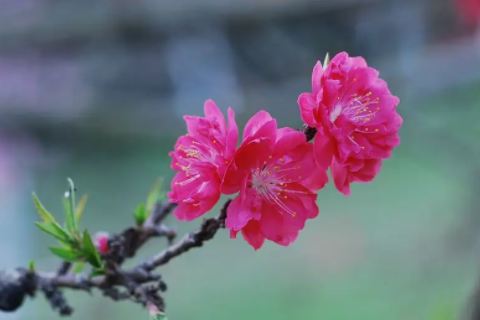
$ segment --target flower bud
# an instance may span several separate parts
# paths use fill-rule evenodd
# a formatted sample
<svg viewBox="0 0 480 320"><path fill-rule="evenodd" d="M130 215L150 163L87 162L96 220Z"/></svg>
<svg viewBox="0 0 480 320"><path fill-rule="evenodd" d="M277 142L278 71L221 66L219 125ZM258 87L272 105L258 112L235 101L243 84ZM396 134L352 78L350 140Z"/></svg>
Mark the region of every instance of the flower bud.
<svg viewBox="0 0 480 320"><path fill-rule="evenodd" d="M97 248L100 253L107 254L109 250L109 246L108 244L109 238L109 234L106 232L98 232L95 236L95 237L94 241Z"/></svg>

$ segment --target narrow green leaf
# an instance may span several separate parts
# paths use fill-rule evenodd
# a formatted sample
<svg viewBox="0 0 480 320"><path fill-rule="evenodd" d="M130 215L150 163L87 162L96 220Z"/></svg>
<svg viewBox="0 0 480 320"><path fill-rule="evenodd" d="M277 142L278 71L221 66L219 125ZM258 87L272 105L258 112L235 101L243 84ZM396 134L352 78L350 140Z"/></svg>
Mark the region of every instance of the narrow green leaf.
<svg viewBox="0 0 480 320"><path fill-rule="evenodd" d="M88 196L86 195L84 195L80 200L76 208L75 214L75 218L77 222L77 227L79 224L79 222L83 214L84 209L87 201L88 200Z"/></svg>
<svg viewBox="0 0 480 320"><path fill-rule="evenodd" d="M83 248L85 255L86 260L93 266L96 268L100 268L102 266L102 262L99 254L90 236L89 232L85 229L83 236Z"/></svg>
<svg viewBox="0 0 480 320"><path fill-rule="evenodd" d="M328 51L327 53L324 60L323 66L323 70L325 70L327 67L330 61L330 57Z"/></svg>
<svg viewBox="0 0 480 320"><path fill-rule="evenodd" d="M143 203L139 203L134 213L134 216L137 226L139 226L143 225L144 221L145 221L147 216L146 217L145 207Z"/></svg>
<svg viewBox="0 0 480 320"><path fill-rule="evenodd" d="M152 320L168 320L167 316L163 313L159 312L159 313L155 315L151 315L150 318Z"/></svg>
<svg viewBox="0 0 480 320"><path fill-rule="evenodd" d="M105 269L103 265L99 268L97 268L93 270L92 271L89 276L90 279L94 277L104 275L105 273Z"/></svg>
<svg viewBox="0 0 480 320"><path fill-rule="evenodd" d="M51 252L62 259L71 262L75 262L80 259L84 257L84 255L82 252L74 251L71 249L67 249L55 247L50 247Z"/></svg>
<svg viewBox="0 0 480 320"><path fill-rule="evenodd" d="M42 219L46 222L54 222L55 220L54 216L47 211L38 198L35 193L32 193L33 198L35 206L38 212Z"/></svg>
<svg viewBox="0 0 480 320"><path fill-rule="evenodd" d="M29 266L30 271L35 272L35 263L32 259L32 261L30 261Z"/></svg>
<svg viewBox="0 0 480 320"><path fill-rule="evenodd" d="M65 220L66 226L69 231L74 234L78 231L77 225L75 217L76 206L75 203L75 189L74 184L72 179L68 178L67 179L69 185L67 190L65 194L64 205L65 211L65 215L66 219Z"/></svg>
<svg viewBox="0 0 480 320"><path fill-rule="evenodd" d="M155 207L155 206L159 200L160 192L161 189L163 184L163 178L159 178L151 190L148 196L146 201L145 208L146 216L149 216Z"/></svg>
<svg viewBox="0 0 480 320"><path fill-rule="evenodd" d="M76 274L81 273L84 269L86 264L83 262L77 262L75 265L74 269L73 270L74 274Z"/></svg>
<svg viewBox="0 0 480 320"><path fill-rule="evenodd" d="M63 241L59 240L59 244L64 248L69 249L73 247L74 242L68 243L67 243ZM75 247L77 247L76 245Z"/></svg>
<svg viewBox="0 0 480 320"><path fill-rule="evenodd" d="M37 222L36 225L43 231L53 236L57 239L63 242L68 243L72 242L72 238L67 231L64 230L58 223L54 222Z"/></svg>

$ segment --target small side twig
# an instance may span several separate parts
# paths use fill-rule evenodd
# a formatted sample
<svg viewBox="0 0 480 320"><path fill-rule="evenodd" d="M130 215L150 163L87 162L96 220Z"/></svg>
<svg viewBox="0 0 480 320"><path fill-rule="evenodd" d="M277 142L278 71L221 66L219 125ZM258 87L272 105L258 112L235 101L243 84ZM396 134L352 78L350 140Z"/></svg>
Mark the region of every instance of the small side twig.
<svg viewBox="0 0 480 320"><path fill-rule="evenodd" d="M225 227L226 213L231 200L228 200L224 205L219 216L218 217L204 220L200 229L186 235L177 243L169 247L152 258L144 262L136 268L150 271L161 265L168 263L173 258L195 247L201 247L205 241L212 239L218 230Z"/></svg>
<svg viewBox="0 0 480 320"><path fill-rule="evenodd" d="M62 275L67 274L72 266L72 263L64 261L65 262L62 262L57 272L58 275Z"/></svg>
<svg viewBox="0 0 480 320"><path fill-rule="evenodd" d="M206 219L199 229L184 236L181 240L174 244L170 244L168 248L130 270L121 269L122 263L127 259L133 257L140 248L151 238L162 236L173 239L176 234L173 230L162 223L177 205L168 202L157 205L153 213L143 226L129 228L109 239L109 253L102 257L107 263L107 271L105 275L90 278L86 273L77 274L69 273L72 263L64 262L56 272L46 273L18 268L9 273L0 273L0 310L13 311L21 305L26 295L34 296L36 290L43 292L54 310L58 310L61 316L70 315L73 311L65 299L62 289L70 289L84 291L90 293L94 288L99 290L106 296L116 301L125 300L131 300L144 306L155 306L159 311L164 311L165 303L160 293L166 290L167 286L159 274L153 274L154 269L167 263L172 259L195 247L201 247L203 243L213 238L219 229L225 227L226 212L231 200L228 200L224 205L219 216L215 218Z"/></svg>
<svg viewBox="0 0 480 320"><path fill-rule="evenodd" d="M170 245L177 235L175 230L162 223L165 218L171 213L177 204L166 201L166 202L157 204L152 213L147 219L142 226L128 228L118 234L112 236L109 240L109 246L113 248L117 247L116 255L112 252L109 259L113 260L120 265L127 259L134 257L139 249L150 239L154 237L166 237Z"/></svg>
<svg viewBox="0 0 480 320"><path fill-rule="evenodd" d="M62 291L61 291L52 284L50 283L45 283L41 285L41 289L44 293L46 298L50 303L53 310L58 310L61 316L67 316L73 314L73 309L68 303Z"/></svg>

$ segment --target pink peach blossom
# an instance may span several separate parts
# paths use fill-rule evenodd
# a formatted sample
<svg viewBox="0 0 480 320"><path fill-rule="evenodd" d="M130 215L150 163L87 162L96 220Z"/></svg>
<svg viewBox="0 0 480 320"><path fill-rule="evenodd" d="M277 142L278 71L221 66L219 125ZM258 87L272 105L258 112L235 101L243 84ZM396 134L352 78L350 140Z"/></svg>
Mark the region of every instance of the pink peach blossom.
<svg viewBox="0 0 480 320"><path fill-rule="evenodd" d="M174 151L169 154L172 158L171 168L178 172L171 183L172 190L168 195L170 201L178 204L175 210L175 216L180 220L190 221L201 216L211 209L218 202L220 195L220 184L226 169L235 152L238 136L238 131L233 110L228 108L228 129L223 114L212 100L206 100L204 108L205 117L184 116L187 125L188 133L177 140Z"/></svg>
<svg viewBox="0 0 480 320"><path fill-rule="evenodd" d="M307 219L315 218L318 214L319 210L316 204L317 195L313 192L321 189L328 180L325 171L319 170L315 163L312 144L307 143L304 134L289 128L277 129L277 122L266 111L260 111L249 120L244 131L242 144L237 150L232 161L227 169L221 189L224 194L232 194L240 192L229 205L227 212L226 225L233 239L240 230L247 242L257 250L263 245L265 238L286 247L296 239L299 231L303 229Z"/></svg>
<svg viewBox="0 0 480 320"><path fill-rule="evenodd" d="M378 77L379 72L368 66L364 59L360 57L349 57L347 53L343 52L335 56L327 66L322 66L319 61L312 72L312 93L301 93L298 99L302 119L308 125L318 129L314 142L314 151L317 164L321 167L326 169L330 167L336 188L345 195L350 195L350 183L355 181L366 182L373 180L381 169L382 159L390 158L392 150L401 142L398 133L402 123L402 119L396 110L399 100L396 96L392 95L388 88L387 83Z"/></svg>
<svg viewBox="0 0 480 320"><path fill-rule="evenodd" d="M96 248L97 246L98 251L104 254L108 253L109 249L108 241L109 239L109 234L105 232L98 232L95 236L94 241Z"/></svg>

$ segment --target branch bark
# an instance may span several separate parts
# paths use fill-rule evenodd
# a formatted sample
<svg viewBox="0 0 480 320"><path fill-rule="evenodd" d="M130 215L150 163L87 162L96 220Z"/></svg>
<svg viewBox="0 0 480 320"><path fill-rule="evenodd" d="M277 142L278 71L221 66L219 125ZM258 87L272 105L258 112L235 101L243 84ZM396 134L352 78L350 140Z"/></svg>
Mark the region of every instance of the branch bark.
<svg viewBox="0 0 480 320"><path fill-rule="evenodd" d="M69 315L74 311L67 302L61 289L68 289L84 291L89 293L94 289L98 289L106 296L115 301L130 299L145 306L152 304L162 312L165 307L163 299L159 293L165 291L167 287L159 274L153 274L154 270L193 248L200 247L207 241L212 239L220 228L224 228L227 209L231 199L224 204L219 217L206 219L198 230L189 233L176 243L172 243L176 236L176 232L163 223L177 205L168 201L158 204L151 215L142 226L128 228L118 234L111 236L109 240L110 252L102 257L107 263L107 271L105 275L90 278L87 273L75 274L70 272L72 264L64 261L56 272L41 272L20 268L0 273L0 310L7 311L14 311L22 305L25 296L34 296L37 291L43 292L53 309L58 311L61 315ZM170 245L163 251L147 259L132 269L128 270L122 269L123 262L135 256L139 249L147 242L156 237L166 237Z"/></svg>

